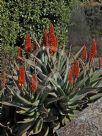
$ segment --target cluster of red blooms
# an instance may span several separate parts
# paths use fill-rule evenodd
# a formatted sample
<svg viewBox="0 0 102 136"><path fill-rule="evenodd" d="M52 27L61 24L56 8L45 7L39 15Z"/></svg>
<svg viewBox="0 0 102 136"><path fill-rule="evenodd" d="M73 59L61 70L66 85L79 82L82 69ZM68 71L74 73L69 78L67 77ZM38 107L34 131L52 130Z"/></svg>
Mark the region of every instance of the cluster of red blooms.
<svg viewBox="0 0 102 136"><path fill-rule="evenodd" d="M80 73L80 67L79 60L75 60L70 69L68 75L68 79L70 84L73 85L77 79Z"/></svg>
<svg viewBox="0 0 102 136"><path fill-rule="evenodd" d="M26 76L24 65L21 63L19 69L18 83L21 88L23 87L26 81L26 77L25 74ZM32 52L33 48L32 47L30 35L28 32L26 35L25 46L25 48L24 49L26 53L31 52ZM32 74L31 83L31 89L34 93L37 89L38 87L38 79L36 74ZM20 62L23 60L22 55L22 49L19 47L18 47L17 60L21 61Z"/></svg>
<svg viewBox="0 0 102 136"><path fill-rule="evenodd" d="M24 49L26 53L31 52L32 52L33 48L32 47L30 35L29 33L26 33L25 46L25 48ZM21 47L18 47L18 49L17 60L21 60L19 61L23 60L22 55L22 51Z"/></svg>
<svg viewBox="0 0 102 136"><path fill-rule="evenodd" d="M87 51L86 46L84 46L82 52L82 59L84 63L86 62L87 58Z"/></svg>
<svg viewBox="0 0 102 136"><path fill-rule="evenodd" d="M93 38L92 43L89 54L89 58L91 65L93 61L97 54L96 40L94 39ZM87 56L87 51L86 46L84 46L82 52L82 59L85 63L87 59L88 54Z"/></svg>
<svg viewBox="0 0 102 136"><path fill-rule="evenodd" d="M54 32L54 27L52 23L51 23L49 28L49 32L45 31L43 35L43 39L45 47L49 49L50 54L52 55L56 53L58 49L58 40Z"/></svg>
<svg viewBox="0 0 102 136"><path fill-rule="evenodd" d="M31 84L31 90L35 92L37 90L38 86L38 78L36 74L34 74L32 75Z"/></svg>
<svg viewBox="0 0 102 136"><path fill-rule="evenodd" d="M18 82L20 87L22 88L24 86L25 82L25 69L23 65L24 64L20 65L19 70Z"/></svg>
<svg viewBox="0 0 102 136"><path fill-rule="evenodd" d="M52 55L56 53L58 49L58 40L56 36L55 36L53 24L51 23L49 28L49 32L47 32L45 31L43 35L43 40L45 47L49 49L50 54ZM76 81L80 73L80 65L79 60L75 60L71 66L71 67L68 74L68 80L71 85L73 85ZM92 64L95 57L96 57L97 53L96 40L94 39L93 38L92 43L89 54L89 58L90 64ZM25 70L23 64L21 64L21 66L19 68L19 76L18 80L19 84L20 87L24 86L25 80ZM25 51L26 53L31 52L32 52L33 48L32 49L30 34L28 33L26 34L25 47ZM31 87L32 91L35 91L37 89L38 85L38 79L36 74L33 74L32 76L31 83ZM84 46L82 52L82 59L84 63L87 61L88 56L86 46ZM18 52L17 57L18 60L22 61L22 50L19 46L18 48ZM99 59L99 68L102 68L102 55ZM36 42L35 44L35 48L38 48L39 46Z"/></svg>
<svg viewBox="0 0 102 136"><path fill-rule="evenodd" d="M71 85L73 85L78 77L80 73L80 66L79 61L76 60L76 62L75 60L71 67L68 74L68 80ZM94 39L93 38L92 43L89 54L89 58L90 64L92 64L95 57L96 57L97 53L96 40ZM86 46L84 46L82 52L82 59L84 63L87 61L87 55L88 57L87 52ZM99 68L102 68L102 56L100 56L99 59Z"/></svg>
<svg viewBox="0 0 102 136"><path fill-rule="evenodd" d="M45 47L50 49L49 50L49 52L53 55L56 51L57 53L58 45L58 41L56 36L55 36L53 24L51 23L50 25L49 32L45 32L43 36L44 40ZM19 73L18 82L20 87L22 88L24 86L25 82L25 69L22 63L19 68ZM24 50L25 50L26 53L31 52L32 52L33 48L32 47L31 38L29 33L26 33L25 46ZM36 74L34 74L32 75L31 84L31 89L32 91L36 91L38 87L38 79ZM19 60L21 62L23 60L22 55L22 50L19 46L18 49L17 60ZM35 49L39 47L37 43L35 43Z"/></svg>
<svg viewBox="0 0 102 136"><path fill-rule="evenodd" d="M25 52L31 52L32 51L32 47L30 35L29 33L26 34L25 47Z"/></svg>
<svg viewBox="0 0 102 136"><path fill-rule="evenodd" d="M18 60L22 60L22 50L19 46L18 48L17 59Z"/></svg>
<svg viewBox="0 0 102 136"><path fill-rule="evenodd" d="M96 41L97 40L93 39L92 43L89 54L90 63L92 63L94 59L95 58L97 53Z"/></svg>
<svg viewBox="0 0 102 136"><path fill-rule="evenodd" d="M18 82L20 87L22 88L24 85L26 81L25 73L26 75L25 70L25 69L23 65L24 64L20 65L19 70ZM36 74L33 74L31 80L31 89L34 93L37 89L38 87L38 79Z"/></svg>

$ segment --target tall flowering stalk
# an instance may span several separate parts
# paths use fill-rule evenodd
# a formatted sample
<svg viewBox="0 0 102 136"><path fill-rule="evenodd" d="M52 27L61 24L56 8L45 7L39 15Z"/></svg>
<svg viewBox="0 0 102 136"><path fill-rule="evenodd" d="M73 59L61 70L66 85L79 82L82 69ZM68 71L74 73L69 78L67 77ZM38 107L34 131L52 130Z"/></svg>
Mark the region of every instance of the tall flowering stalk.
<svg viewBox="0 0 102 136"><path fill-rule="evenodd" d="M49 32L50 34L54 34L54 27L52 23L50 23Z"/></svg>
<svg viewBox="0 0 102 136"><path fill-rule="evenodd" d="M55 36L53 24L51 22L49 30L49 39L50 49L49 50L52 55L56 53L58 49L58 40L56 36Z"/></svg>
<svg viewBox="0 0 102 136"><path fill-rule="evenodd" d="M73 76L76 80L77 79L80 73L80 64L78 60L75 60L73 64L72 63L72 68Z"/></svg>
<svg viewBox="0 0 102 136"><path fill-rule="evenodd" d="M87 51L86 46L84 46L82 52L82 59L85 63L87 59Z"/></svg>
<svg viewBox="0 0 102 136"><path fill-rule="evenodd" d="M18 48L17 56L17 60L22 60L22 50L19 46Z"/></svg>
<svg viewBox="0 0 102 136"><path fill-rule="evenodd" d="M58 49L58 41L56 36L54 35L50 36L51 39L49 40L50 46L50 50L49 48L50 54L52 54L52 55L56 53Z"/></svg>
<svg viewBox="0 0 102 136"><path fill-rule="evenodd" d="M57 52L58 48L58 40L54 32L54 27L52 23L51 23L49 28L49 32L45 32L43 35L43 39L45 47L50 49L49 50L49 51L51 55L53 55Z"/></svg>
<svg viewBox="0 0 102 136"><path fill-rule="evenodd" d="M74 83L73 72L71 67L68 74L68 80L70 85L73 85Z"/></svg>
<svg viewBox="0 0 102 136"><path fill-rule="evenodd" d="M24 64L20 65L19 70L18 83L21 88L24 86L25 82L25 69L23 65Z"/></svg>
<svg viewBox="0 0 102 136"><path fill-rule="evenodd" d="M78 60L75 60L71 67L69 71L68 78L70 84L73 85L77 79L80 73L80 64Z"/></svg>
<svg viewBox="0 0 102 136"><path fill-rule="evenodd" d="M38 87L38 79L36 74L34 74L32 75L31 84L31 89L34 93L37 89Z"/></svg>
<svg viewBox="0 0 102 136"><path fill-rule="evenodd" d="M89 54L90 63L92 63L94 59L95 58L97 53L96 41L97 40L93 39L92 43Z"/></svg>
<svg viewBox="0 0 102 136"><path fill-rule="evenodd" d="M32 47L30 35L29 33L26 34L25 47L25 52L31 52L32 51Z"/></svg>

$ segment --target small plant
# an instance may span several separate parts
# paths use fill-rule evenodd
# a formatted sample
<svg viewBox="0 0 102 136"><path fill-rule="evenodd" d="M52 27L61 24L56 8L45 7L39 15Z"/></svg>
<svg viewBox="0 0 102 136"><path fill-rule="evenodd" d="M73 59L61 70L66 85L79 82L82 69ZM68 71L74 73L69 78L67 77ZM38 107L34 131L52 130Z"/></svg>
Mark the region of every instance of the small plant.
<svg viewBox="0 0 102 136"><path fill-rule="evenodd" d="M18 53L20 58L23 58L19 60L17 59L18 63L14 62L14 65L12 65L13 73L12 77L13 81L13 86L7 85L6 87L8 95L7 96L3 95L2 101L2 105L5 105L11 107L15 107L15 115L13 124L10 126L12 130L12 134L19 136L24 134L28 136L34 135L35 136L52 136L56 135L56 130L63 126L77 116L79 112L85 108L90 103L94 101L102 96L102 89L98 87L102 79L100 72L102 72L101 68L96 69L95 64L95 59L96 55L91 55L92 61L88 58L87 54L87 50L85 46L74 56L73 56L70 51L68 55L63 47L62 51L58 51L58 42L56 42L56 37L54 33L54 29L51 23L47 38L45 35L44 40L46 45L38 48L35 50L27 50L28 46L33 49L33 48L30 42L30 47L26 40L26 52L28 56L27 59L24 54L22 55ZM82 53L82 59L78 57ZM19 49L18 52L22 52ZM9 95L9 100L7 99ZM92 48L91 49L93 52ZM101 65L101 60L100 63Z"/></svg>

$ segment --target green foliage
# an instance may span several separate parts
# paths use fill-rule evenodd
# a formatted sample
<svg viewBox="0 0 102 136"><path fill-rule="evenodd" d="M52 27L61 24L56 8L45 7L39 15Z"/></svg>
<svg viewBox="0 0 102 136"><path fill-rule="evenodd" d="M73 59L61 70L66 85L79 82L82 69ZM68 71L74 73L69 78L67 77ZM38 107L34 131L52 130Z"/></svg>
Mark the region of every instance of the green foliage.
<svg viewBox="0 0 102 136"><path fill-rule="evenodd" d="M1 11L0 14L1 18L0 16L0 23L1 27L0 32L0 36L3 47L4 46L10 45L11 43L14 44L16 38L17 32L18 34L19 25L19 23L18 25L15 19L13 20L10 19L10 15L11 15L10 11L9 11L7 6L5 2L3 1L1 5L0 10Z"/></svg>
<svg viewBox="0 0 102 136"><path fill-rule="evenodd" d="M74 57L70 54L68 55L66 54L64 49L60 52L57 53L53 56L50 55L48 49L47 51L44 47L39 49L38 49L30 54L29 59L24 58L23 57L26 70L26 83L24 87L25 88L20 89L17 82L17 70L19 66L15 61L11 66L13 71L13 75L10 76L13 80L13 84L6 87L6 96L4 92L2 95L2 100L1 102L3 106L8 106L10 110L14 107L15 107L15 115L13 125L9 120L12 133L13 133L17 135L27 134L29 136L33 134L34 135L51 136L55 135L55 131L66 124L76 116L77 116L78 112L85 108L88 104L89 103L94 101L102 96L102 88L97 88L101 81L100 72L102 72L102 68L101 70L95 70L95 68L89 66L89 62L88 61L85 65L80 58L79 58L81 65L81 71L76 83L75 82L74 86L70 85L68 81L68 73L70 65L74 60L74 59L78 59L79 53L80 55L81 49ZM30 84L32 83L30 82L31 74L28 68L32 68L32 70L34 70L37 75L39 79L39 85L37 90L35 93L31 91Z"/></svg>
<svg viewBox="0 0 102 136"><path fill-rule="evenodd" d="M50 0L52 1L46 0L23 0L2 0L1 13L1 30L2 44L5 45L14 45L16 37L18 32L24 33L28 31L32 34L35 34L37 38L41 37L42 32L49 26L49 22L51 22L54 24L57 35L58 35L61 46L66 42L67 38L68 24L70 17L71 4L67 1L58 0L60 1L54 0Z"/></svg>

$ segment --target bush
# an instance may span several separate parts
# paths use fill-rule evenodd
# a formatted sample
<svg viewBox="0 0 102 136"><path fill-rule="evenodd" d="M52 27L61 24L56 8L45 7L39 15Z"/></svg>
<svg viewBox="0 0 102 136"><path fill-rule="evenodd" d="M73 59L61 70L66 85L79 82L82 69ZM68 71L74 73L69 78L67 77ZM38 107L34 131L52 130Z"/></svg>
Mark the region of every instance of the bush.
<svg viewBox="0 0 102 136"><path fill-rule="evenodd" d="M62 0L39 0L2 0L1 7L1 30L2 44L5 45L14 45L16 38L18 33L21 32L21 34L27 32L27 31L31 33L31 34L35 34L35 35L38 39L40 38L42 33L45 29L46 28L48 28L50 22L52 22L54 24L56 33L58 35L61 46L65 43L66 43L67 37L68 28L70 16L71 7L75 4L74 0L70 0L70 2L67 0L62 1Z"/></svg>

